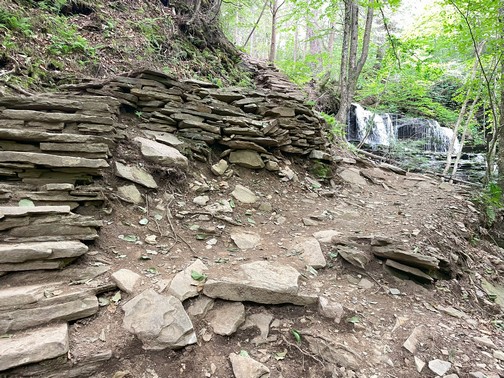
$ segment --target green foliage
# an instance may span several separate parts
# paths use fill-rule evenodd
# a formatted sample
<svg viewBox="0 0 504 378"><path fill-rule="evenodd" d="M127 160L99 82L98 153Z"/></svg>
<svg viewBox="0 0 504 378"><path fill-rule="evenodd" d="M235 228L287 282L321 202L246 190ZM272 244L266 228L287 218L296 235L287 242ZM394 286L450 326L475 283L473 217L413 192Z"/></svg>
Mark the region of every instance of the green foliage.
<svg viewBox="0 0 504 378"><path fill-rule="evenodd" d="M30 22L29 18L23 17L4 9L0 8L0 29L6 29L6 31L20 32L27 37L33 35L32 26Z"/></svg>
<svg viewBox="0 0 504 378"><path fill-rule="evenodd" d="M403 169L410 171L420 171L429 169L431 165L430 159L423 153L424 151L425 140L397 140L389 146L388 156L395 160L400 162Z"/></svg>
<svg viewBox="0 0 504 378"><path fill-rule="evenodd" d="M51 27L50 34L50 41L51 43L48 48L48 51L53 54L62 55L67 55L73 53L82 53L89 57L93 57L96 53L95 49L91 47L86 39L80 35L76 27L68 22L67 18L63 16L55 16L47 19Z"/></svg>
<svg viewBox="0 0 504 378"><path fill-rule="evenodd" d="M131 22L143 35L146 39L148 43L148 50L151 52L162 52L162 47L166 39L164 34L162 30L160 24L161 18L145 18L136 22Z"/></svg>
<svg viewBox="0 0 504 378"><path fill-rule="evenodd" d="M497 211L503 207L502 198L502 191L500 187L494 182L490 182L484 189L473 201L481 206L483 210L485 215L485 219L486 223L490 226L495 222L496 218Z"/></svg>
<svg viewBox="0 0 504 378"><path fill-rule="evenodd" d="M344 125L336 121L335 117L332 115L321 112L320 114L325 121L329 124L330 128L330 133L327 137L331 140L334 140L336 138L344 139L346 136L346 125Z"/></svg>
<svg viewBox="0 0 504 378"><path fill-rule="evenodd" d="M333 174L331 166L322 162L318 161L315 161L311 164L310 169L311 173L314 174L317 178L325 180L328 179L332 178Z"/></svg>

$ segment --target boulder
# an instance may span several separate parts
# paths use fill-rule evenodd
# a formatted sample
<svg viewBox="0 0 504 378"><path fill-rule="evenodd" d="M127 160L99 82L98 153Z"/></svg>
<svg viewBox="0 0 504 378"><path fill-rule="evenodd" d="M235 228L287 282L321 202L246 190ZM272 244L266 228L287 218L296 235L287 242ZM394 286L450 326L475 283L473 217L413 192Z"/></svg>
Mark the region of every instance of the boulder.
<svg viewBox="0 0 504 378"><path fill-rule="evenodd" d="M175 167L184 169L188 167L188 159L176 149L170 146L153 141L142 137L136 137L134 140L140 144L142 156L147 160L166 167Z"/></svg>
<svg viewBox="0 0 504 378"><path fill-rule="evenodd" d="M130 332L134 334L142 341L144 349L149 350L179 349L187 345L196 343L197 339L193 327L192 323L180 301L176 297L157 294L153 289L148 289L127 302L123 307L125 313L123 321L123 327Z"/></svg>

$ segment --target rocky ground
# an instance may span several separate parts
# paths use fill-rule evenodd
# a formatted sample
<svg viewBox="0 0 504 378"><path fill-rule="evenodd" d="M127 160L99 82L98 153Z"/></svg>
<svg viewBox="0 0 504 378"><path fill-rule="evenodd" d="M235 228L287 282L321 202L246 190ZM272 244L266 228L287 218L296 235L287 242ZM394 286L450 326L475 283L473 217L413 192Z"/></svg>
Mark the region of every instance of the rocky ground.
<svg viewBox="0 0 504 378"><path fill-rule="evenodd" d="M433 177L407 173L391 165L375 163L323 142L324 127L308 108L300 105L285 79L264 67L259 70L265 86L289 95L232 89L218 90L202 82L175 83L161 74L148 73L148 78L128 77L71 87L88 92L81 102L77 95L31 99L3 99L3 122L0 161L5 182L1 185L0 230L0 376L10 377L322 377L498 377L504 375L503 300L501 278L504 267L503 250L481 238L486 232L480 227L478 211L470 201L477 193L468 187L439 182ZM118 109L119 104L141 107L141 121ZM207 153L203 142L222 144ZM88 96L90 92L96 95L117 95L115 99Z"/></svg>

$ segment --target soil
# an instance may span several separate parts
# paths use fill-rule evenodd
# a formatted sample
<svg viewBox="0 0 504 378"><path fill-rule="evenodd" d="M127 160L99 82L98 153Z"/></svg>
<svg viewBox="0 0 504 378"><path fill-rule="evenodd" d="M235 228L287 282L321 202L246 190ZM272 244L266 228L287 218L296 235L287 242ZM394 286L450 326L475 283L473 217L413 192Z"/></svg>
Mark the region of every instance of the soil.
<svg viewBox="0 0 504 378"><path fill-rule="evenodd" d="M379 169L380 179L363 187L333 182L333 188L324 183L322 189L331 189L336 194L331 198L318 195L304 166L296 164L291 166L297 173L298 180L284 182L273 173L234 167L236 175L229 179L216 178L204 164L195 163L183 184L166 181L164 187L155 193L146 193L147 204L142 207L125 204L113 196L103 216L105 224L92 253L78 263L88 265L107 264L111 273L121 268L130 269L144 276L140 290L153 287L159 290L178 272L198 258L210 267L220 267L224 272L244 262L266 260L293 265L303 272L303 285L307 291L325 296L341 303L346 311L340 324L321 316L315 306L245 304L247 315L260 312L271 314L275 319L270 330L271 342L256 346L250 341L259 334L257 329L240 330L230 337L214 335L204 318L193 321L199 344L176 351L144 351L140 342L122 328L122 307L132 296L123 293L120 301L101 308L95 317L75 322L71 328L71 356L75 359L92 351L113 350L113 357L97 377L119 377L118 372L128 372L131 377L233 377L228 355L244 350L271 369L271 377L395 377L436 376L426 367L418 374L412 355L401 346L416 326L425 325L424 337L417 356L427 362L438 358L453 363L451 371L464 378L477 370L494 377L503 375L503 365L492 356L492 350L477 344L472 337L489 336L501 351L504 347L504 338L498 321L502 315L498 307L486 298L479 284L480 278L495 279L502 264L502 250L477 238L478 212L468 200L472 194L465 187L440 185L434 178L414 174L400 175ZM310 236L319 230L338 230L343 238L350 236L382 235L406 242L414 249L437 248L455 268L451 276L427 286L392 275L377 258L364 271L343 261L332 244L321 244L330 264L313 275L298 257L289 253L291 240L297 236ZM242 184L258 194L261 200L255 205L244 205L235 200L233 218L242 222L244 226L238 227L216 219L208 221L200 220L201 208L191 202L205 186L211 203L223 199L229 199L236 184ZM315 335L345 345L363 360L359 370L354 372L327 363L308 349L304 334ZM260 247L245 252L238 250L230 238L230 232L236 228L252 230L262 236ZM190 225L217 230L205 240L196 240L199 231L190 231ZM452 316L441 309L451 306L465 313L461 318ZM311 216L319 220L316 226L304 226L302 219ZM120 239L118 235L136 235L140 241L133 243ZM157 235L157 245L149 245L144 242L146 235ZM258 205L265 202L272 204L272 212L258 210ZM291 333L293 328L303 335L298 345ZM360 284L362 279L370 281L373 287L365 289ZM180 219L179 211L195 212ZM144 227L138 223L143 217L150 220ZM399 296L390 294L391 287L400 290ZM155 221L154 214L163 215L163 220ZM208 243L210 237L218 240L214 246ZM116 292L102 294L110 300ZM186 308L194 301L188 299L184 304ZM212 336L208 342L203 340L203 335ZM285 359L277 355L286 351Z"/></svg>

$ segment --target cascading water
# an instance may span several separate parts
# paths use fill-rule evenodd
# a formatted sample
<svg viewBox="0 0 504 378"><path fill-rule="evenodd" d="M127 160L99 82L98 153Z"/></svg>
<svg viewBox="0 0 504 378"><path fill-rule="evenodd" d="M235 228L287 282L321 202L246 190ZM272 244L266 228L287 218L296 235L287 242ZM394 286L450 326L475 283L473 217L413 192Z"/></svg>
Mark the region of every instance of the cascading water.
<svg viewBox="0 0 504 378"><path fill-rule="evenodd" d="M441 127L438 122L434 120L415 118L403 118L397 115L389 114L377 114L367 110L358 104L352 104L349 120L347 134L347 139L351 141L364 142L372 147L381 146L390 146L395 140L420 140L424 141L424 150L436 152L448 152L453 134L453 130L445 127ZM453 153L457 153L460 149L460 144L456 138Z"/></svg>

